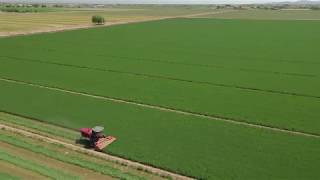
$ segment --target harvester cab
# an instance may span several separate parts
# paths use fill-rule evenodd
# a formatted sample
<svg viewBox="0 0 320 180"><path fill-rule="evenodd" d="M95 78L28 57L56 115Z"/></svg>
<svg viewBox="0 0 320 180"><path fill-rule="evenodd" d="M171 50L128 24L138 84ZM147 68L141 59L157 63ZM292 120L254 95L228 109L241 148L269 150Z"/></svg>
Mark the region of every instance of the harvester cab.
<svg viewBox="0 0 320 180"><path fill-rule="evenodd" d="M109 145L116 140L116 138L112 136L105 136L103 133L104 127L100 126L96 126L93 128L82 128L80 129L81 137L84 138L89 141L91 147L98 151L101 151Z"/></svg>

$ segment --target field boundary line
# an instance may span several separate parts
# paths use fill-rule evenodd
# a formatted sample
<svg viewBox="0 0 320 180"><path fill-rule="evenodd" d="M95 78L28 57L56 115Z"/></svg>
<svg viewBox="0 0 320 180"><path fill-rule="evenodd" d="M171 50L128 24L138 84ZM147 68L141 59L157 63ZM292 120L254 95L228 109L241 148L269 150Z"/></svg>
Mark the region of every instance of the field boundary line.
<svg viewBox="0 0 320 180"><path fill-rule="evenodd" d="M242 120L223 117L193 112L182 110L166 107L148 104L117 98L103 96L99 95L95 95L83 92L78 92L57 87L53 87L36 84L7 78L0 77L0 81L17 84L30 86L39 88L44 89L76 95L88 97L98 99L119 103L132 105L146 108L160 110L160 111L171 112L178 114L186 115L190 116L203 118L218 121L226 122L234 124L241 125L253 128L270 130L271 131L280 132L288 134L303 136L307 137L320 138L320 135L317 134L300 131L289 130L287 129L265 125L258 124L252 123Z"/></svg>
<svg viewBox="0 0 320 180"><path fill-rule="evenodd" d="M130 75L139 76L147 78L155 78L159 79L172 81L185 82L195 84L212 86L217 87L231 88L238 89L251 92L250 91L267 93L281 95L294 96L307 98L311 98L320 99L320 96L300 93L285 91L274 90L270 89L266 89L255 87L250 87L233 84L227 84L205 81L193 80L174 77L168 76L158 75L154 75L145 73L141 73L126 71L117 70L111 69L107 69L82 65L75 65L71 64L59 63L54 62L30 59L17 58L4 56L0 56L1 57L5 57L11 59L8 61L13 60L31 63L36 63L50 65L62 66L64 67L81 69L95 71L105 72L112 73L125 74Z"/></svg>
<svg viewBox="0 0 320 180"><path fill-rule="evenodd" d="M150 166L137 162L132 161L119 157L108 154L101 152L99 152L81 147L76 145L59 140L53 138L40 135L36 133L16 128L6 125L0 123L0 129L16 133L23 135L27 137L34 138L40 140L42 140L49 143L59 144L69 149L82 153L95 156L96 157L104 159L109 161L127 165L127 166L138 169L141 169L156 175L159 175L163 177L172 177L173 179L180 180L192 180L193 178L185 176L171 172L161 169Z"/></svg>

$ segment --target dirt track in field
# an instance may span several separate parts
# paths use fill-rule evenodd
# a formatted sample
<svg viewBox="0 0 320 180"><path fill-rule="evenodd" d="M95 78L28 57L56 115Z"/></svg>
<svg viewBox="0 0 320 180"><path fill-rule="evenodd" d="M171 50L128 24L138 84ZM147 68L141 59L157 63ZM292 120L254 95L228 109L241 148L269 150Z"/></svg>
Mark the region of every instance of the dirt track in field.
<svg viewBox="0 0 320 180"><path fill-rule="evenodd" d="M149 166L136 162L130 161L125 159L99 152L88 149L69 143L53 138L51 138L44 136L38 134L13 127L7 125L1 124L0 125L0 129L19 134L24 136L27 137L40 140L45 142L57 144L61 145L68 149L78 152L86 154L100 159L104 159L111 162L115 162L136 169L142 169L143 171L150 172L150 173L164 177L171 177L172 179L181 180L189 180L193 179L191 178L177 174L160 169ZM0 146L2 146L1 142Z"/></svg>
<svg viewBox="0 0 320 180"><path fill-rule="evenodd" d="M276 127L273 127L265 125L255 124L241 120L234 119L216 116L198 113L196 112L191 112L183 110L176 109L168 107L164 107L156 105L141 103L143 102L139 102L128 100L105 96L89 94L84 92L77 92L72 90L64 89L57 87L53 87L36 84L28 82L11 79L5 78L0 77L0 81L2 81L17 84L26 85L43 89L46 89L54 91L66 93L75 95L82 96L109 101L117 103L128 104L136 106L138 106L146 108L169 112L191 116L208 119L217 121L221 121L234 124L241 125L249 127L268 130L278 132L301 136L316 138L320 138L320 135L305 132L289 130Z"/></svg>

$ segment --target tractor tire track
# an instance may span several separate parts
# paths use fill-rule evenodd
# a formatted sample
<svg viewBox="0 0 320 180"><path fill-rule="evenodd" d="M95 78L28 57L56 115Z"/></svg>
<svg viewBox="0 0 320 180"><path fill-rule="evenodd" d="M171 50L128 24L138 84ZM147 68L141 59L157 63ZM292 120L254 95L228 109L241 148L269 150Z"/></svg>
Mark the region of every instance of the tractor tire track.
<svg viewBox="0 0 320 180"><path fill-rule="evenodd" d="M320 138L320 134L313 133L288 129L284 128L261 124L249 122L245 120L241 119L229 118L220 116L200 113L168 107L158 105L154 105L141 102L117 98L98 95L91 94L83 92L79 92L51 86L46 86L23 81L6 78L0 77L0 81L16 84L25 85L38 88L44 89L71 94L75 95L88 97L122 104L127 104L141 107L151 109L179 114L196 117L206 119L225 122L244 126L253 128L262 129L289 134L293 135L309 137L316 138Z"/></svg>
<svg viewBox="0 0 320 180"><path fill-rule="evenodd" d="M5 56L0 56L1 57L3 57L19 61L25 62L29 62L45 64L61 66L67 67L74 68L89 70L104 72L109 72L114 73L125 74L144 77L147 78L152 78L169 80L174 81L191 83L196 84L201 84L218 87L222 87L231 88L249 91L257 92L261 92L273 94L278 94L283 95L294 96L320 99L320 96L291 92L285 91L281 91L269 89L265 89L235 85L229 84L217 83L205 81L201 81L185 79L166 76L141 73L124 71L118 70L106 69L102 68L92 67L81 65L75 65L71 64L61 63L46 61L32 59L20 58Z"/></svg>
<svg viewBox="0 0 320 180"><path fill-rule="evenodd" d="M2 124L0 124L0 129L1 129L19 134L28 137L44 141L45 142L62 145L66 148L70 149L74 151L94 156L98 158L105 159L105 160L128 166L136 169L140 169L163 177L171 177L172 179L179 180L192 180L193 178L188 177L157 168L151 166L128 160L123 158L92 150L88 149L75 145L74 144L65 142L52 137L47 137L34 132L24 130L6 125Z"/></svg>

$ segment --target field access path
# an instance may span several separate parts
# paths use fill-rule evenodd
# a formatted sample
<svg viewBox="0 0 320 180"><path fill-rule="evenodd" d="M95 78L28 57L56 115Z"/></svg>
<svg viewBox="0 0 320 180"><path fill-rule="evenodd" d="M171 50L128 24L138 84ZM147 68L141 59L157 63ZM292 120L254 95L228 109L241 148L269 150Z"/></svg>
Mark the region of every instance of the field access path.
<svg viewBox="0 0 320 180"><path fill-rule="evenodd" d="M110 97L91 94L83 92L79 92L61 88L57 87L47 86L37 84L23 81L0 77L0 81L4 81L4 82L17 84L30 86L38 88L45 89L53 91L62 92L75 95L88 97L117 103L129 104L135 106L139 106L144 108L153 109L180 114L197 117L213 120L217 121L221 121L229 123L241 125L253 128L256 128L269 130L279 132L295 135L302 136L317 138L320 138L320 135L304 132L284 129L280 128L257 124L241 121L234 119L208 115L199 113L186 111L182 110L159 106L155 105L132 101L123 99Z"/></svg>

